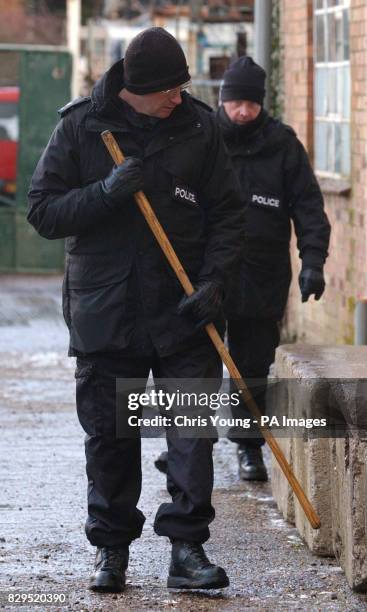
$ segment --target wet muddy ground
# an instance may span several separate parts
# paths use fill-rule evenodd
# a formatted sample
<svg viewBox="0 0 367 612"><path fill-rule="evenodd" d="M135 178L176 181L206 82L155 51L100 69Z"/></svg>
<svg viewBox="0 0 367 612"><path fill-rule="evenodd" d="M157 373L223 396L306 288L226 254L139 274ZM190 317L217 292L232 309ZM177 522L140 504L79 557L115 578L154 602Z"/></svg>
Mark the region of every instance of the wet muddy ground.
<svg viewBox="0 0 367 612"><path fill-rule="evenodd" d="M73 360L66 357L67 336L60 312L60 278L16 277L0 277L1 296L0 315L0 479L0 605L4 609L35 610L36 606L18 604L11 608L5 600L5 592L66 594L67 602L52 608L62 610L157 610L212 611L219 610L367 610L367 596L351 593L341 570L333 559L314 557L304 545L293 528L283 521L272 498L270 484L246 484L238 481L233 445L223 439L215 447L216 474L214 496L216 518L212 526L212 537L205 546L210 558L226 567L231 583L230 587L221 591L195 593L168 591L165 586L170 553L169 542L154 535L152 524L157 506L167 499L164 477L153 467L153 459L165 447L162 439L143 440L143 490L140 506L147 518L142 538L132 544L127 589L123 594L111 595L93 594L87 590L88 577L93 565L94 552L85 538L83 530L86 504L86 481L84 469L83 433L78 422L74 406ZM38 609L47 609L43 603Z"/></svg>

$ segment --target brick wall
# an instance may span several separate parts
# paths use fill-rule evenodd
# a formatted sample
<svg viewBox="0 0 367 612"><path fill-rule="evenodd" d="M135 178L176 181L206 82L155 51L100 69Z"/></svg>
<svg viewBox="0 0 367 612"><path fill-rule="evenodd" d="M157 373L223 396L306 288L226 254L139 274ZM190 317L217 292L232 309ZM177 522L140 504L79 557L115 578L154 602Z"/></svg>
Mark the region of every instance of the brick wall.
<svg viewBox="0 0 367 612"><path fill-rule="evenodd" d="M367 0L351 0L350 19L350 36L352 91L351 144L352 158L351 191L349 197L324 193L326 210L332 226L332 233L328 260L325 268L327 288L320 302L301 303L297 280L300 268L300 262L294 239L292 245L293 281L283 331L284 338L311 343L341 344L353 342L354 330L353 320L355 300L362 295L367 295L367 236L366 231L367 215ZM282 37L284 48L285 108L284 121L293 126L313 160L313 95L312 0L282 0Z"/></svg>
<svg viewBox="0 0 367 612"><path fill-rule="evenodd" d="M26 9L26 3L22 0L0 0L0 43L39 44L45 44L58 45L65 44L65 19L63 14L59 12L55 14L49 11L46 6L41 12L37 13Z"/></svg>

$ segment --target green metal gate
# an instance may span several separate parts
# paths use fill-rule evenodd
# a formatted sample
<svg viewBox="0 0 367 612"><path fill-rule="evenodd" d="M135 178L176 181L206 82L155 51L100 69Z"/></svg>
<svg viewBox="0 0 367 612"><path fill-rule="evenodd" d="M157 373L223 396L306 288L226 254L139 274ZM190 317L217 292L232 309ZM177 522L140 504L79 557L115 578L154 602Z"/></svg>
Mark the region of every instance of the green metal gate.
<svg viewBox="0 0 367 612"><path fill-rule="evenodd" d="M16 85L20 88L19 111L19 136L17 162L16 193L14 201L0 196L0 271L54 272L63 269L64 251L64 240L49 241L39 237L26 220L27 192L32 174L58 120L57 109L70 99L71 65L71 55L65 48L9 45L0 45L0 87L4 85Z"/></svg>

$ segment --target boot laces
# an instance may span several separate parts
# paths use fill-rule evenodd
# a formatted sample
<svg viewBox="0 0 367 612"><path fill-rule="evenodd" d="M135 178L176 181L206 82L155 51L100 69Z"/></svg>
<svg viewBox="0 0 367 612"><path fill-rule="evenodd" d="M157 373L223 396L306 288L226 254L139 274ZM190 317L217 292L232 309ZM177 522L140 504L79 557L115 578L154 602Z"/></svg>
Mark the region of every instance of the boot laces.
<svg viewBox="0 0 367 612"><path fill-rule="evenodd" d="M126 565L126 553L125 549L111 548L107 547L103 547L101 551L101 560L104 568L114 569L119 568Z"/></svg>
<svg viewBox="0 0 367 612"><path fill-rule="evenodd" d="M203 548L202 545L192 543L188 543L188 547L190 551L190 556L191 556L200 563L203 567L207 567L212 565L207 557Z"/></svg>

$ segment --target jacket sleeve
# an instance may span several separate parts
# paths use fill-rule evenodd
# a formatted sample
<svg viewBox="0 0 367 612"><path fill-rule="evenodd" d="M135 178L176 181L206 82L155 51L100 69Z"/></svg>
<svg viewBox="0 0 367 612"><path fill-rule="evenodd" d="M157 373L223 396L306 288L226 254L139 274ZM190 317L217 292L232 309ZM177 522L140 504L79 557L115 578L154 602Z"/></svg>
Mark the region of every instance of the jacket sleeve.
<svg viewBox="0 0 367 612"><path fill-rule="evenodd" d="M285 173L285 188L287 200L290 204L290 215L293 220L297 239L297 246L304 265L311 266L322 266L327 258L331 228L324 207L323 197L318 183L313 171L307 153L293 131L290 135L287 151Z"/></svg>
<svg viewBox="0 0 367 612"><path fill-rule="evenodd" d="M104 202L98 182L82 187L80 181L78 144L69 114L62 119L55 128L50 140L39 161L33 176L28 194L28 212L27 219L40 235L48 239L58 239L81 234L107 216L111 214L111 210Z"/></svg>
<svg viewBox="0 0 367 612"><path fill-rule="evenodd" d="M241 198L239 182L232 168L231 162L226 152L219 129L212 120L211 130L211 137L202 180L202 191L206 206L206 220L207 242L205 253L204 262L199 276L200 280L215 280L224 287L228 284L228 280L234 264L239 260L244 242L244 212L245 208Z"/></svg>

